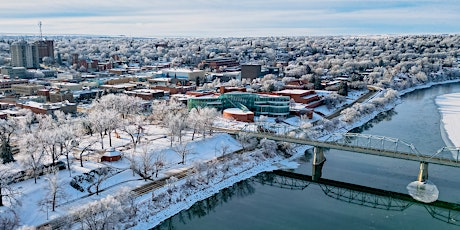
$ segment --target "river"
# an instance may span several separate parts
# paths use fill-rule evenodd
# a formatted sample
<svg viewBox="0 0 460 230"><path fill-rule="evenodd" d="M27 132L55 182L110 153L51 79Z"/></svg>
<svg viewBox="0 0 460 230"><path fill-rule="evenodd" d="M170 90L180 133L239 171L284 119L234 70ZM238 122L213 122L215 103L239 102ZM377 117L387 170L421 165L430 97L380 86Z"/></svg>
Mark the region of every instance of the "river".
<svg viewBox="0 0 460 230"><path fill-rule="evenodd" d="M327 195L323 186L313 183L301 190L276 187L256 182L253 178L241 182L207 199L197 203L189 209L181 212L159 225L154 229L309 229L454 229L460 229L460 223L452 221L460 218L460 212L451 212L452 218L444 217L450 213L443 211L436 211L429 207L416 203L408 203L400 210L386 210L360 205L346 199L337 199ZM380 115L364 125L351 132L356 132L393 137L413 143L421 153L432 154L445 145L441 136L440 125L440 115L434 99L439 95L460 92L460 84L456 84L440 85L410 93L402 97L402 102L393 109ZM382 157L332 150L325 153L327 159L322 170L322 178L334 180L407 194L406 186L417 178L419 163ZM460 204L460 183L457 177L460 173L460 168L455 168L429 164L429 180L439 188L439 200ZM311 175L311 155L307 154L299 160L300 165L294 172ZM396 199L393 204L400 204Z"/></svg>

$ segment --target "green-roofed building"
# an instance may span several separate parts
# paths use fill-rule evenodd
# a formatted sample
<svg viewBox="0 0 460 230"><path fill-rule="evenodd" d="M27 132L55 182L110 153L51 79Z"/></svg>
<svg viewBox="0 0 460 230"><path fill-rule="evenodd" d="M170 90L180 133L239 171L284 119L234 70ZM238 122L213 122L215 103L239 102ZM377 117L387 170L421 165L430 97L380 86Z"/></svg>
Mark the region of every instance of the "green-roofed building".
<svg viewBox="0 0 460 230"><path fill-rule="evenodd" d="M223 94L218 97L199 97L189 98L187 102L188 108L190 111L192 108L205 107L213 107L219 110L223 110L229 108L239 108L244 111L249 110L253 112L256 117L261 115L277 117L282 116L288 116L290 111L290 97L286 96L277 96L271 95L257 94L242 92L231 92Z"/></svg>

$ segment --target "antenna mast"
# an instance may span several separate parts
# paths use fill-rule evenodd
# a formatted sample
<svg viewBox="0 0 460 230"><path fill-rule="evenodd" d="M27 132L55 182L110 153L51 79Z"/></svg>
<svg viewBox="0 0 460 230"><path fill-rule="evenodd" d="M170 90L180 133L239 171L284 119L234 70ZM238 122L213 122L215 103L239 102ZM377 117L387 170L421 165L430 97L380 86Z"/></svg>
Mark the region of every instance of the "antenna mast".
<svg viewBox="0 0 460 230"><path fill-rule="evenodd" d="M42 23L40 20L38 23L40 35L40 40L44 39L42 37Z"/></svg>

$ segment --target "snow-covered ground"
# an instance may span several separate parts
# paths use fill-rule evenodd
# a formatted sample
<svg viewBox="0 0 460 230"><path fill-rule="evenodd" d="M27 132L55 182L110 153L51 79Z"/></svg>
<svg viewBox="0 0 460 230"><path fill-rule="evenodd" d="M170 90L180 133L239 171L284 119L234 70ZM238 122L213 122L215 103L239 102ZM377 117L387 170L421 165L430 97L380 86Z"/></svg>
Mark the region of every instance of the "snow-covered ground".
<svg viewBox="0 0 460 230"><path fill-rule="evenodd" d="M102 154L95 153L84 157L84 167L80 167L80 162L76 158L72 158L71 172L73 177L71 177L68 170L58 172L59 181L62 185L64 196L58 200L58 205L55 212L51 212L51 209L40 205L40 203L46 195L48 184L48 180L47 176L41 176L35 185L33 178L13 185L20 190L22 194L20 198L22 205L16 208L17 213L23 226L37 226L60 216L65 215L90 202L104 198L108 195L116 193L122 187L128 187L132 189L140 186L146 183L142 178L130 170L130 162L126 157L139 155L143 151L153 151L162 152L166 165L159 173L158 178L161 178L179 171L191 167L198 162L203 162L215 159L222 155L222 149L225 148L227 154L241 149L241 145L228 134L217 133L212 136L195 138L195 141L191 141L191 134L189 133L183 138L184 142L188 142L189 154L186 155L185 164L180 164L182 157L170 148L170 142L169 138L163 138L167 131L158 126L150 125L145 127L145 134L141 143L134 153L132 149L126 149L130 142L130 140L128 136L120 131L120 138L116 138L112 137L112 146L116 149L128 150L122 152L124 156L120 161L112 162L100 162L99 160ZM101 183L101 187L104 191L97 195L91 194L86 190L81 192L68 185L74 176L89 172L90 170L107 166L115 169L116 173L108 179ZM98 142L93 148L100 149L100 145ZM109 145L107 136L104 140L106 145ZM90 191L95 192L94 187ZM92 138L99 138L95 136Z"/></svg>

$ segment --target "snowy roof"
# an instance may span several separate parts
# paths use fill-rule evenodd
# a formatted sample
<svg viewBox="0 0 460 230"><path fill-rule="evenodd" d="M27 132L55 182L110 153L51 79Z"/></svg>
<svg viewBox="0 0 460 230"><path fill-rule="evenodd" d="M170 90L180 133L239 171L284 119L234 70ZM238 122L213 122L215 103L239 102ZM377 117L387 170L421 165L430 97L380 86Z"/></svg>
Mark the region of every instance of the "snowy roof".
<svg viewBox="0 0 460 230"><path fill-rule="evenodd" d="M113 149L110 149L106 151L103 155L104 156L112 157L115 156L120 156L121 154L121 152L119 151L117 151Z"/></svg>
<svg viewBox="0 0 460 230"><path fill-rule="evenodd" d="M240 115L249 114L254 114L253 112L249 111L244 111L238 108L229 108L227 109L226 109L223 111L228 113L235 114L242 114Z"/></svg>
<svg viewBox="0 0 460 230"><path fill-rule="evenodd" d="M312 90L308 90L294 89L284 89L286 90L277 91L277 93L281 93L296 94L302 94L310 91Z"/></svg>

